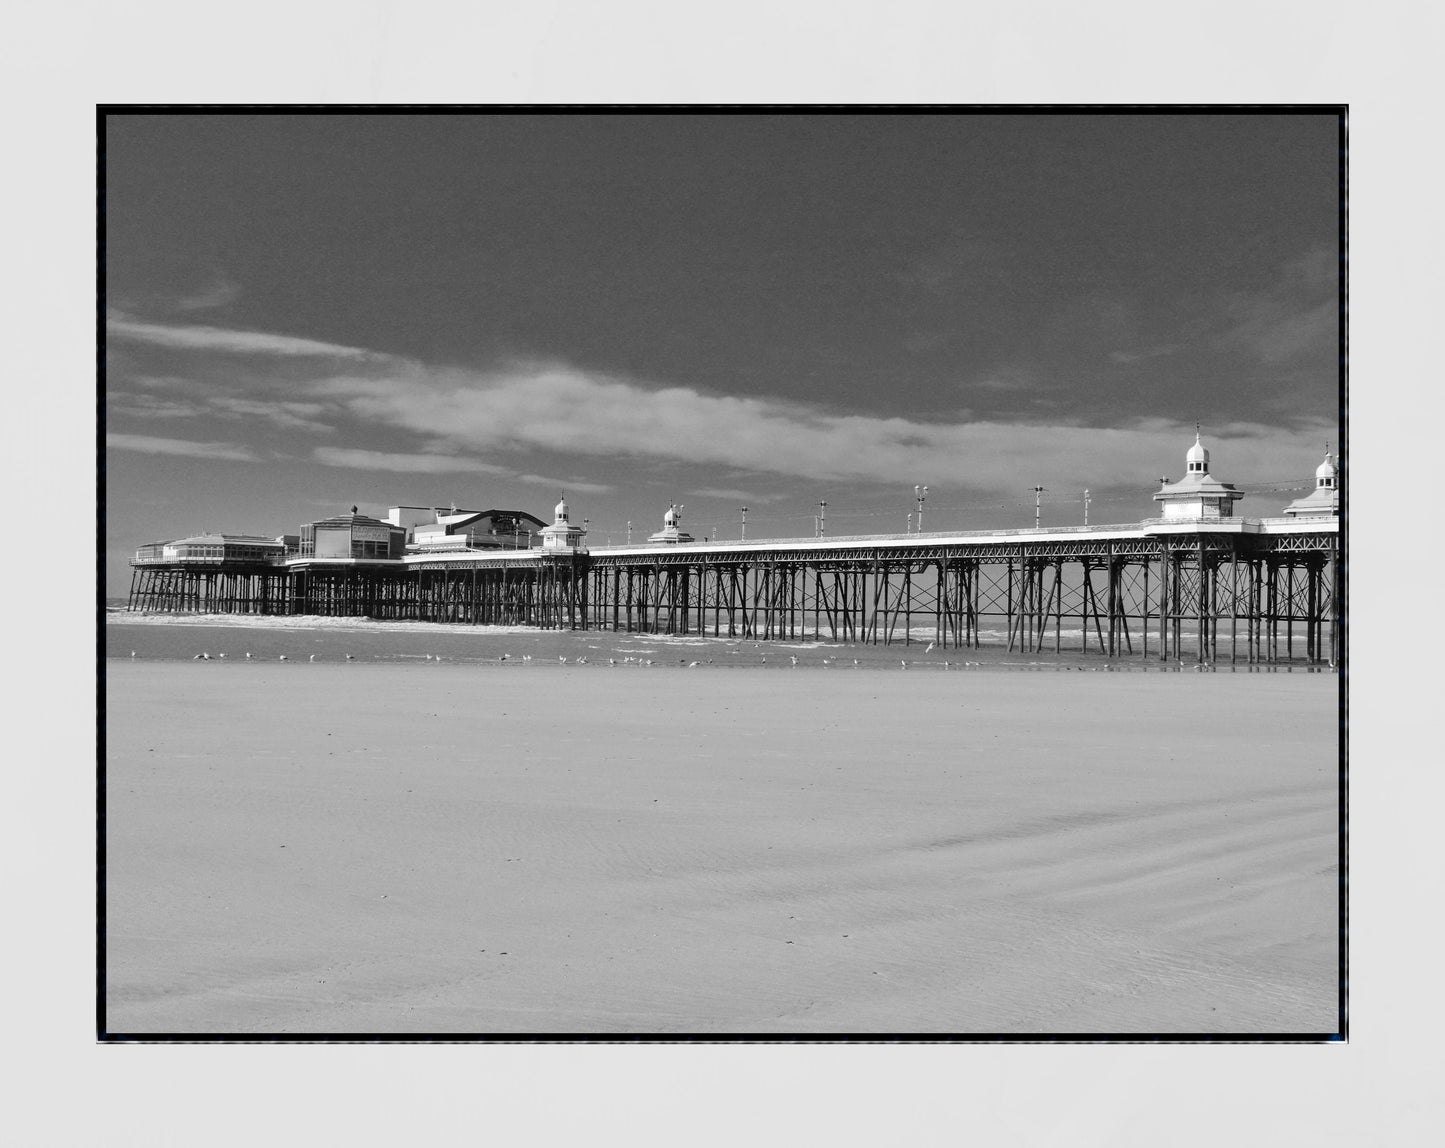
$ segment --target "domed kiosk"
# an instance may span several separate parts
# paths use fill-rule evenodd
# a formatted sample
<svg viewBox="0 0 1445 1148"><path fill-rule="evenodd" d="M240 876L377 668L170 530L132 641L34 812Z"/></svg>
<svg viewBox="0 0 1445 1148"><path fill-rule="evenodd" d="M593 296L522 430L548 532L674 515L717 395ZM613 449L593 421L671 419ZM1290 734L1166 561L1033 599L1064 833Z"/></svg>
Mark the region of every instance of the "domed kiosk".
<svg viewBox="0 0 1445 1148"><path fill-rule="evenodd" d="M1339 474L1336 458L1329 453L1327 443L1324 459L1315 471L1316 487L1309 495L1295 500L1283 509L1283 514L1288 517L1338 516L1339 502Z"/></svg>
<svg viewBox="0 0 1445 1148"><path fill-rule="evenodd" d="M1210 452L1203 446L1197 431L1195 441L1186 454L1186 475L1177 482L1171 484L1166 481L1152 498L1162 504L1161 516L1167 520L1218 519L1232 517L1234 503L1244 496L1233 485L1219 482L1209 472Z"/></svg>
<svg viewBox="0 0 1445 1148"><path fill-rule="evenodd" d="M583 548L586 529L571 523L569 519L569 508L566 502L564 493L559 497L559 501L554 510L554 522L540 531L542 538L542 550L547 551L554 551L558 550L575 551Z"/></svg>
<svg viewBox="0 0 1445 1148"><path fill-rule="evenodd" d="M664 517L664 529L649 536L649 542L672 544L690 543L695 541L694 537L681 529L680 524L680 512L683 507L672 503Z"/></svg>

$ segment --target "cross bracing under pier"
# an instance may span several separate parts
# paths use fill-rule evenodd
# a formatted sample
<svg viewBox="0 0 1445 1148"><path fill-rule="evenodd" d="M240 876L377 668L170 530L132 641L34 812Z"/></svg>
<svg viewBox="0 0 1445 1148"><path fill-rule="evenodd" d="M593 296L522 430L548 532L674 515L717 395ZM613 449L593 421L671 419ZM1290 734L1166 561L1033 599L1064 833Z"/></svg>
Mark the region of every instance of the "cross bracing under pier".
<svg viewBox="0 0 1445 1148"><path fill-rule="evenodd" d="M381 560L293 558L268 563L136 561L129 608L143 611L323 615L747 638L910 645L923 640L958 649L995 644L1023 652L1078 650L1118 657L1265 662L1298 658L1336 665L1341 647L1342 585L1337 518L1178 520L1085 528L699 543L564 550L466 550Z"/></svg>

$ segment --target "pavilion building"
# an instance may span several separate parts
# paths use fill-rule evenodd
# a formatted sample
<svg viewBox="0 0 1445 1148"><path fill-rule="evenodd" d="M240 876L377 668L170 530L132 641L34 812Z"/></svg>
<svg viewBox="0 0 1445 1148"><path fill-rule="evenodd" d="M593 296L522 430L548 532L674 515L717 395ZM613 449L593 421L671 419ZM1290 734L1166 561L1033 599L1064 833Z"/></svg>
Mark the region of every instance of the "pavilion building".
<svg viewBox="0 0 1445 1148"><path fill-rule="evenodd" d="M554 521L552 525L543 527L541 531L543 551L577 551L583 549L586 529L570 522L568 506L562 493L554 510Z"/></svg>
<svg viewBox="0 0 1445 1148"><path fill-rule="evenodd" d="M1315 472L1316 487L1310 494L1295 500L1283 509L1283 514L1290 518L1328 515L1339 516L1339 474L1336 459L1329 454L1327 443L1324 459Z"/></svg>
<svg viewBox="0 0 1445 1148"><path fill-rule="evenodd" d="M404 553L406 531L403 527L358 513L354 505L351 512L300 526L300 557L343 559L400 559Z"/></svg>
<svg viewBox="0 0 1445 1148"><path fill-rule="evenodd" d="M1163 478L1161 489L1153 495L1154 500L1162 504L1161 517L1168 520L1188 520L1228 518L1232 516L1234 503L1244 496L1233 484L1219 482L1209 473L1210 453L1203 445L1197 432L1196 441L1186 454L1186 474L1178 482L1170 484Z"/></svg>
<svg viewBox="0 0 1445 1148"><path fill-rule="evenodd" d="M682 508L672 503L664 517L664 529L649 536L648 542L671 544L691 543L695 541L694 536L682 530L680 524L680 512Z"/></svg>
<svg viewBox="0 0 1445 1148"><path fill-rule="evenodd" d="M524 512L492 509L485 511L438 511L434 522L416 524L411 528L409 540L417 550L513 549L530 548L534 536L546 528L541 520Z"/></svg>

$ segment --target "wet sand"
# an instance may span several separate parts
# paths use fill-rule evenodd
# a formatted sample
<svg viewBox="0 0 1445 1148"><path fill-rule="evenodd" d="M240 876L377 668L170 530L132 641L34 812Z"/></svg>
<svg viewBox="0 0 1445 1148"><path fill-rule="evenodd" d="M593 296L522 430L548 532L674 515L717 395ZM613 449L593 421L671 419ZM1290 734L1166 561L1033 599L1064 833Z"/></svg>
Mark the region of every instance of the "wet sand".
<svg viewBox="0 0 1445 1148"><path fill-rule="evenodd" d="M532 666L128 662L107 661L107 1026L113 1033L1007 1033L1334 1032L1337 1028L1337 680L1333 675L912 673Z"/></svg>

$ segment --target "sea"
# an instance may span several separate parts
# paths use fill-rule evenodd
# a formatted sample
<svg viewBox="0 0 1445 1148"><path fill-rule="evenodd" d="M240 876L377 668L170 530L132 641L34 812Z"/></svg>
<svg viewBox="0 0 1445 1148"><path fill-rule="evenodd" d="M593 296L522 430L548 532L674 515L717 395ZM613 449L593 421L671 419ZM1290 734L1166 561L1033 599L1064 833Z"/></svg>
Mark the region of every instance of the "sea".
<svg viewBox="0 0 1445 1148"><path fill-rule="evenodd" d="M1055 630L1050 626L1039 649L1009 651L1006 629L982 629L980 648L943 647L935 642L933 625L895 632L891 642L832 642L824 624L820 640L808 639L754 639L609 631L542 630L538 628L305 616L131 614L122 599L106 601L101 638L107 660L244 662L343 663L409 665L488 665L518 670L557 666L587 669L644 669L816 671L859 670L933 672L966 671L1336 673L1335 668L1306 662L1302 626L1295 632L1295 658L1268 665L1249 665L1242 632L1235 661L1231 665L1228 635L1221 626L1216 663L1201 666L1186 625L1181 657L1159 660L1157 628L1149 634L1149 655L1144 658L1137 631L1132 652L1111 658L1099 652L1093 631L1084 650L1082 628L1061 627L1055 652Z"/></svg>

